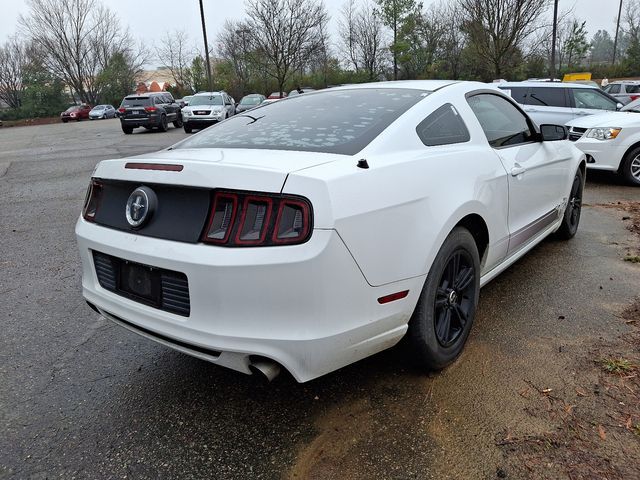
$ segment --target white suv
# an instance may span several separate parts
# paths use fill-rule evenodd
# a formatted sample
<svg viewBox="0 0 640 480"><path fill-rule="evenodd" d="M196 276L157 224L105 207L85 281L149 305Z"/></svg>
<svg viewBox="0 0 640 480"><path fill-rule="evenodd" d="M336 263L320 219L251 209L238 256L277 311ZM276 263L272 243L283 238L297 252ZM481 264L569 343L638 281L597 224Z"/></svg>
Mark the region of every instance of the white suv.
<svg viewBox="0 0 640 480"><path fill-rule="evenodd" d="M526 81L528 82L503 82L496 86L502 90L510 94L515 101L522 105L524 110L538 125L545 124L554 124L563 125L576 118L592 115L606 111L616 111L624 106L615 99L598 88L588 85L554 82Z"/></svg>
<svg viewBox="0 0 640 480"><path fill-rule="evenodd" d="M186 133L190 133L195 129L202 129L232 116L236 114L236 108L234 99L223 90L218 92L201 92L192 96L188 105L182 109L183 128Z"/></svg>

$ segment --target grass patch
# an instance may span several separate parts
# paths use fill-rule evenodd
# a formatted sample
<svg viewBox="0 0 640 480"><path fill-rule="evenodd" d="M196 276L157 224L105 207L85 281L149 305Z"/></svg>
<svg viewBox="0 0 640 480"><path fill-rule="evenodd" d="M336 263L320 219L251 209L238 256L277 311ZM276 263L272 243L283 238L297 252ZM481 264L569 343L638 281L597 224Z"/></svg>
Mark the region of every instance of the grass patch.
<svg viewBox="0 0 640 480"><path fill-rule="evenodd" d="M627 373L632 371L636 368L631 362L625 359L619 358L621 359L604 359L600 361L604 370L610 373L617 373L615 374L623 373Z"/></svg>
<svg viewBox="0 0 640 480"><path fill-rule="evenodd" d="M631 263L640 263L640 256L635 255L637 256L626 256L623 260Z"/></svg>

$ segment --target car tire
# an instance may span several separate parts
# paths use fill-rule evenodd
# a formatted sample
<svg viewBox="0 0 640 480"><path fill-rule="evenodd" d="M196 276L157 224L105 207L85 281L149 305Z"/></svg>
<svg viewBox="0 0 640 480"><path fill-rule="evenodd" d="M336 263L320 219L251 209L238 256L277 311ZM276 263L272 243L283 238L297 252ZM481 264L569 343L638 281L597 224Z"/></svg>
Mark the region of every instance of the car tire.
<svg viewBox="0 0 640 480"><path fill-rule="evenodd" d="M576 172L572 184L567 206L564 213L561 225L560 226L556 233L556 237L562 240L568 240L574 237L578 229L581 213L583 189L584 187L584 182L582 170L579 168Z"/></svg>
<svg viewBox="0 0 640 480"><path fill-rule="evenodd" d="M192 133L193 130L192 127L188 126L186 125L187 124L183 125L183 128L185 133L190 133L188 134Z"/></svg>
<svg viewBox="0 0 640 480"><path fill-rule="evenodd" d="M122 127L121 126L122 130L125 134L132 134L133 130L133 127L123 126Z"/></svg>
<svg viewBox="0 0 640 480"><path fill-rule="evenodd" d="M625 181L632 185L636 186L640 186L640 148L636 148L627 154L624 160L621 165L620 172L623 177Z"/></svg>
<svg viewBox="0 0 640 480"><path fill-rule="evenodd" d="M440 249L431 267L413 314L409 322L408 336L416 359L421 367L430 370L440 370L453 362L460 354L465 344L474 320L480 289L480 262L478 249L471 233L466 228L456 227L447 237Z"/></svg>
<svg viewBox="0 0 640 480"><path fill-rule="evenodd" d="M179 116L173 123L174 127L177 128L182 128L183 126L183 122L181 118Z"/></svg>
<svg viewBox="0 0 640 480"><path fill-rule="evenodd" d="M67 123L69 121L65 119L62 120L63 123Z"/></svg>
<svg viewBox="0 0 640 480"><path fill-rule="evenodd" d="M158 126L159 130L163 132L167 132L168 130L168 124L167 120L166 115L163 114L161 117L160 122Z"/></svg>
<svg viewBox="0 0 640 480"><path fill-rule="evenodd" d="M107 113L103 114L102 119L107 119L107 114L105 114Z"/></svg>

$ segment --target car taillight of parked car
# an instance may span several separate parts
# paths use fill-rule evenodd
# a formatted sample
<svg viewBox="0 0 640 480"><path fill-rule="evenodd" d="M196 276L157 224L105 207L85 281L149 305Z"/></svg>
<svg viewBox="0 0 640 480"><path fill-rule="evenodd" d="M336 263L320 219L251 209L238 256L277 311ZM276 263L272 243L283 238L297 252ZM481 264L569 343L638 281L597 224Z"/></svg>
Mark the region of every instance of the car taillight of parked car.
<svg viewBox="0 0 640 480"><path fill-rule="evenodd" d="M121 113L126 113L126 108L124 108L122 107L118 109L118 112Z"/></svg>
<svg viewBox="0 0 640 480"><path fill-rule="evenodd" d="M639 97L640 99L640 95L630 95L630 101L634 101L638 99Z"/></svg>
<svg viewBox="0 0 640 480"><path fill-rule="evenodd" d="M206 227L201 238L202 242L228 247L244 247L290 245L307 242L311 234L313 217L311 204L307 199L300 197L263 194L264 193L219 191L213 194L210 212Z"/></svg>
<svg viewBox="0 0 640 480"><path fill-rule="evenodd" d="M156 107L150 106L152 107L145 107L145 111L148 112L155 112L157 111L157 107Z"/></svg>
<svg viewBox="0 0 640 480"><path fill-rule="evenodd" d="M99 180L92 179L90 183L86 195L82 215L86 221L94 222L96 213L99 206L103 190L103 185Z"/></svg>

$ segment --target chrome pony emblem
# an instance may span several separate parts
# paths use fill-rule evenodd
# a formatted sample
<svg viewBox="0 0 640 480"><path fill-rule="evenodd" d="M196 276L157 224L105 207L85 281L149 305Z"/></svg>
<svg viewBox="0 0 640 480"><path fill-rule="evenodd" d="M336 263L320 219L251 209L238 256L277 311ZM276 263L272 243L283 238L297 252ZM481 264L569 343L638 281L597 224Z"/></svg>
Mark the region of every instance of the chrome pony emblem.
<svg viewBox="0 0 640 480"><path fill-rule="evenodd" d="M154 192L150 188L142 186L135 189L129 197L126 206L125 213L127 221L131 227L138 228L144 225L151 217L155 209L157 200Z"/></svg>

